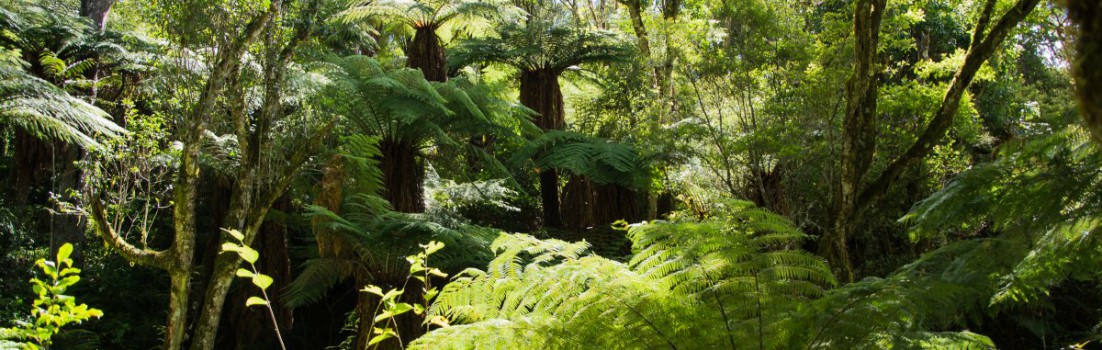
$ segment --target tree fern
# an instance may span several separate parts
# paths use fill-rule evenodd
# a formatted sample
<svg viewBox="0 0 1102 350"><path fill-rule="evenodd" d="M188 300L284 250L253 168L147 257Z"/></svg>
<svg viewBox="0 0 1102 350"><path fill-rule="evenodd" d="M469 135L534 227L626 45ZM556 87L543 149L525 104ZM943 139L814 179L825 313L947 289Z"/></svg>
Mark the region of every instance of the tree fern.
<svg viewBox="0 0 1102 350"><path fill-rule="evenodd" d="M564 170L575 175L585 176L601 184L616 184L634 188L642 187L646 179L648 166L631 146L567 131L549 131L538 137L516 152L511 158L510 162L518 167L531 159L533 167Z"/></svg>
<svg viewBox="0 0 1102 350"><path fill-rule="evenodd" d="M294 306L307 304L321 299L331 287L349 277L358 274L378 285L389 285L402 282L409 268L403 257L419 249L418 245L433 241L438 241L446 244L446 248L433 255L433 265L450 271L456 271L469 266L476 266L490 260L489 252L486 248L497 233L492 229L470 226L447 227L422 219L419 215L392 212L385 200L376 196L360 194L351 196L343 207L344 212L339 215L319 206L307 206L307 216L324 216L326 229L339 235L353 252L354 259L315 258L306 262L301 273L286 291L288 303Z"/></svg>
<svg viewBox="0 0 1102 350"><path fill-rule="evenodd" d="M1032 247L1015 255L1003 254L999 257L1015 264L1013 270L1002 272L1001 288L991 301L997 304L1036 301L1044 296L1047 288L1069 277L1097 281L1100 277L1094 267L1102 257L1097 240L1098 223L1102 215L1102 193L1094 190L1102 180L1102 155L1078 126L1066 130L1007 145L998 160L977 166L961 174L945 188L917 205L904 220L914 223L913 237L917 239L928 238L959 229L976 230L989 226L993 231L1025 240Z"/></svg>
<svg viewBox="0 0 1102 350"><path fill-rule="evenodd" d="M96 147L100 144L94 139L100 136L113 137L126 133L123 129L110 120L106 112L80 99L74 97L46 81L25 73L17 68L9 66L0 66L0 114L6 123L22 128L37 136L77 144L83 147Z"/></svg>
<svg viewBox="0 0 1102 350"><path fill-rule="evenodd" d="M445 288L431 312L451 318L453 326L432 332L412 345L416 348L690 348L725 348L749 344L761 348L776 348L785 343L784 323L799 314L801 302L821 296L825 288L835 283L822 258L792 248L807 238L782 217L739 203L725 218L701 222L663 222L632 226L628 230L636 254L629 263L621 263L586 253L586 244L551 240L543 241L524 235L504 235L492 245L498 255L485 270L470 270Z"/></svg>

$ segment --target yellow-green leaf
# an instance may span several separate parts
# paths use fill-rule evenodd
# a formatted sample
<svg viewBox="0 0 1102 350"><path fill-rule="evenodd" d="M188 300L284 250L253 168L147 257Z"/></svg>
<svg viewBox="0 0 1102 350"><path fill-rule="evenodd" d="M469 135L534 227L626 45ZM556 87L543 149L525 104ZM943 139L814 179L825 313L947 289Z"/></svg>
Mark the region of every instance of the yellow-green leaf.
<svg viewBox="0 0 1102 350"><path fill-rule="evenodd" d="M266 275L262 274L257 274L252 277L252 283L261 289L265 290L272 284L274 280L270 277Z"/></svg>
<svg viewBox="0 0 1102 350"><path fill-rule="evenodd" d="M253 297L248 298L246 302L246 306L263 305L268 305L267 301L261 298L256 296L251 296Z"/></svg>
<svg viewBox="0 0 1102 350"><path fill-rule="evenodd" d="M240 248L242 249L238 253L241 257L244 260L251 264L255 263L259 259L259 254L256 250L246 246Z"/></svg>
<svg viewBox="0 0 1102 350"><path fill-rule="evenodd" d="M383 296L383 292L381 288L381 287L373 285L368 285L362 289L361 292L365 292L377 295L381 297Z"/></svg>
<svg viewBox="0 0 1102 350"><path fill-rule="evenodd" d="M61 262L69 258L69 257L73 251L73 246L69 243L64 243L58 250L57 257L57 261Z"/></svg>
<svg viewBox="0 0 1102 350"><path fill-rule="evenodd" d="M235 229L223 229L223 230L234 238L239 241L243 241L245 239L244 238L243 234L239 231Z"/></svg>
<svg viewBox="0 0 1102 350"><path fill-rule="evenodd" d="M385 340L396 336L397 335L394 331L390 329L386 329L383 333L379 335L374 337L369 341L368 346L373 345Z"/></svg>

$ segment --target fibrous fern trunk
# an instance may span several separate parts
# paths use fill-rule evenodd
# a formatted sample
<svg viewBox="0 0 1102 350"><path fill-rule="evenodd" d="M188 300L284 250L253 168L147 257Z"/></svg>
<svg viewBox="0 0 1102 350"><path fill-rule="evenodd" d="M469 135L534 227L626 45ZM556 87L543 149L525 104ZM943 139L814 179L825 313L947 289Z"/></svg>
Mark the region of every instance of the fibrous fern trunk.
<svg viewBox="0 0 1102 350"><path fill-rule="evenodd" d="M563 110L563 98L558 80L561 70L554 69L522 70L520 80L520 100L523 105L535 111L539 114L536 124L543 130L562 130L565 126ZM540 184L541 200L543 207L543 227L562 228L563 224L561 217L558 189L559 185L559 177L557 171L553 169L540 169Z"/></svg>
<svg viewBox="0 0 1102 350"><path fill-rule="evenodd" d="M447 82L447 66L446 53L437 35L435 26L417 27L414 37L407 47L408 67L421 70L426 80L430 81Z"/></svg>
<svg viewBox="0 0 1102 350"><path fill-rule="evenodd" d="M410 143L398 140L385 139L380 142L379 146L382 156L380 160L380 167L383 173L386 191L385 197L392 205L395 211L410 213L420 213L425 211L425 205L423 195L424 167L419 159L417 147Z"/></svg>

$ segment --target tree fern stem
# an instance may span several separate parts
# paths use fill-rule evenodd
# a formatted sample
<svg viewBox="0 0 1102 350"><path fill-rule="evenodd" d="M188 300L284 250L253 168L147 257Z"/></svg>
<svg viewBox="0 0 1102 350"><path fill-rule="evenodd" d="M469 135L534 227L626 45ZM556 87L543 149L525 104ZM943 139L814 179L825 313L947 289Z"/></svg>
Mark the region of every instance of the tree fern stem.
<svg viewBox="0 0 1102 350"><path fill-rule="evenodd" d="M737 349L732 329L730 327L730 321L727 315L726 310L722 303L718 293L715 288L711 288L712 294L720 311L723 322L728 335L728 339L730 343L732 350ZM705 275L713 286L717 283L706 271Z"/></svg>
<svg viewBox="0 0 1102 350"><path fill-rule="evenodd" d="M639 312L635 307L627 304L624 304L628 309L642 320L662 338L670 347L672 349L676 350L677 348L676 344L671 341L657 326L646 317Z"/></svg>

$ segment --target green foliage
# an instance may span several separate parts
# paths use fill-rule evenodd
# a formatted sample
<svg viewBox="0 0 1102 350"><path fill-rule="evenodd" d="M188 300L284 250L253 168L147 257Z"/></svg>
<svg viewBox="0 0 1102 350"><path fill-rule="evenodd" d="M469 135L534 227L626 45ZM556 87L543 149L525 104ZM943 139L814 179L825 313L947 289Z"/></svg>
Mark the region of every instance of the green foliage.
<svg viewBox="0 0 1102 350"><path fill-rule="evenodd" d="M998 271L1001 276L1000 287L990 301L995 305L1035 302L1045 298L1048 288L1068 278L1098 281L1102 278L1094 267L1102 259L1097 234L1102 205L1102 195L1093 189L1102 178L1102 155L1084 132L1076 126L1027 141L1011 142L1004 146L1003 155L992 162L979 165L961 174L941 191L921 202L903 219L914 224L912 239L927 239L939 237L951 232L991 230L1028 242L1028 247L1000 257L1002 261L1016 264L1010 271Z"/></svg>
<svg viewBox="0 0 1102 350"><path fill-rule="evenodd" d="M507 21L514 19L520 15L520 10L504 1L442 0L414 1L391 0L375 1L355 1L351 7L340 14L341 19L347 21L355 21L367 19L382 19L396 21L413 28L436 28L452 21L457 20L469 23L477 19L501 19Z"/></svg>
<svg viewBox="0 0 1102 350"><path fill-rule="evenodd" d="M39 137L78 144L84 147L96 147L100 144L94 139L98 136L116 137L126 132L114 123L104 111L80 99L74 97L46 81L28 74L18 68L7 65L0 65L0 114L4 123L19 127Z"/></svg>
<svg viewBox="0 0 1102 350"><path fill-rule="evenodd" d="M240 268L234 274L240 278L249 279L252 284L260 290L262 296L250 296L245 303L246 307L256 306L260 305L268 309L276 336L281 348L286 350L286 346L279 328L278 321L276 317L269 297L267 291L274 281L272 277L259 272L255 264L259 258L259 252L244 243L244 235L236 230L223 230L234 239L238 243L228 242L223 243L220 251L224 253L231 252L237 254L249 267L248 269Z"/></svg>
<svg viewBox="0 0 1102 350"><path fill-rule="evenodd" d="M634 148L625 144L588 136L573 132L552 130L543 134L513 154L510 163L519 165L532 159L535 168L551 168L567 171L575 175L584 176L600 184L616 184L634 188L645 187L649 178L647 173L648 165L639 157Z"/></svg>
<svg viewBox="0 0 1102 350"><path fill-rule="evenodd" d="M304 305L320 300L330 288L340 281L353 276L362 276L381 283L398 285L408 270L407 264L393 262L393 257L414 254L419 244L435 241L442 242L447 248L437 253L437 266L446 270L454 270L480 265L489 260L490 253L486 248L497 232L491 229L468 225L449 227L425 219L416 214L399 213L390 211L388 202L377 196L358 194L350 197L343 207L343 212L339 215L319 206L307 206L307 216L325 218L324 227L337 235L354 254L355 259L333 258L314 258L304 263L304 269L289 286L286 292L287 302L290 306Z"/></svg>
<svg viewBox="0 0 1102 350"><path fill-rule="evenodd" d="M466 40L449 52L451 58L449 65L453 67L460 67L484 62L503 63L524 71L548 70L561 72L573 66L585 63L615 61L630 57L631 49L612 33L587 31L575 28L566 23L544 20L531 19L522 24L504 24L497 29L497 37Z"/></svg>
<svg viewBox="0 0 1102 350"><path fill-rule="evenodd" d="M77 304L75 298L64 293L80 280L80 269L73 267L73 260L69 258L74 246L67 243L59 247L55 261L40 259L35 263L47 278L43 279L35 278L30 281L37 298L33 301L31 315L33 322L22 322L13 328L0 328L0 347L7 348L35 350L40 349L49 349L52 343L52 338L66 326L72 324L79 324L94 317L102 317L103 312L84 304Z"/></svg>
<svg viewBox="0 0 1102 350"><path fill-rule="evenodd" d="M403 345L402 336L398 332L397 316L410 312L420 316L424 315L428 305L433 301L440 291L431 285L432 277L443 278L448 276L437 268L429 267L428 260L430 255L445 247L442 243L434 241L419 245L423 250L415 255L406 256L406 260L409 264L408 277L401 287L384 291L381 287L369 284L359 291L374 294L380 298L372 323L373 336L368 342L368 348L377 349L383 341L393 338L398 339L399 347ZM425 304L412 304L398 301L400 296L404 295L410 279L417 280L422 287L421 294ZM426 328L429 325L447 326L446 319L440 316L436 316L425 321Z"/></svg>
<svg viewBox="0 0 1102 350"><path fill-rule="evenodd" d="M791 329L786 327L802 310L802 303L822 295L824 288L835 283L822 259L792 247L807 238L782 217L740 203L733 203L727 216L703 222L661 222L632 226L627 229L636 255L626 264L586 253L589 244L537 239L526 235L502 235L492 247L498 254L485 271L469 269L446 287L429 312L448 317L452 326L434 331L411 345L415 348L641 348L658 347L711 348L750 344L760 348L780 348ZM478 341L493 336L494 344Z"/></svg>

